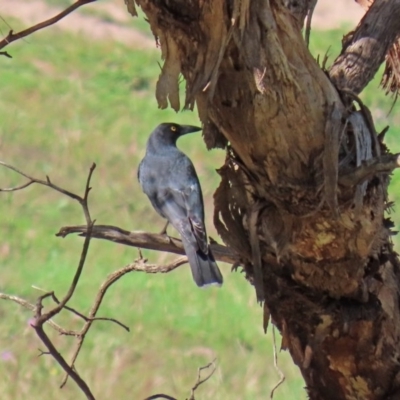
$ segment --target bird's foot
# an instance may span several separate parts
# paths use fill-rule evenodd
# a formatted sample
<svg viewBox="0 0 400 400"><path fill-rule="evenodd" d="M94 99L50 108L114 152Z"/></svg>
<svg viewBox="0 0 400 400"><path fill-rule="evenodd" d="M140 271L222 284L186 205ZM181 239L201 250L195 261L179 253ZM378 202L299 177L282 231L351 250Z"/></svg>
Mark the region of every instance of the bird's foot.
<svg viewBox="0 0 400 400"><path fill-rule="evenodd" d="M209 243L212 244L218 244L218 242L210 236L209 237Z"/></svg>
<svg viewBox="0 0 400 400"><path fill-rule="evenodd" d="M167 221L165 225L162 230L161 229L160 235L166 235L168 236L167 232L167 228L169 224L169 221Z"/></svg>
<svg viewBox="0 0 400 400"><path fill-rule="evenodd" d="M244 270L243 266L241 262L238 261L234 263L231 268L231 272L237 272L240 266L242 269L243 270L239 272L243 272Z"/></svg>
<svg viewBox="0 0 400 400"><path fill-rule="evenodd" d="M147 259L143 257L143 255L141 250L142 249L138 247L139 258L136 260L134 261L140 261L146 263L147 261Z"/></svg>

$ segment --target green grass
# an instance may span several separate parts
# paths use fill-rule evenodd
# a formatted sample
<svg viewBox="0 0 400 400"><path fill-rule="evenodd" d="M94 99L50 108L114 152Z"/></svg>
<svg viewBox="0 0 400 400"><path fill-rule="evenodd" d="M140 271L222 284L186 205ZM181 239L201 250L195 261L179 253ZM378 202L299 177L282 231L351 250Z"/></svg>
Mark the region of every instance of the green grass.
<svg viewBox="0 0 400 400"><path fill-rule="evenodd" d="M154 95L155 85L159 72L157 52L136 51L112 42L95 42L49 29L31 36L29 40L15 43L7 49L14 56L12 60L1 58L0 112L0 158L38 178L49 175L53 182L72 191L83 193L86 176L92 161L98 165L94 175L90 203L92 215L98 223L118 225L126 229L158 231L164 225L142 193L136 180L136 171L148 134L154 126L163 121L199 124L196 114L188 112L177 114L170 110L158 110ZM113 323L97 322L88 336L77 364L79 371L88 382L99 399L140 399L155 393L164 392L181 399L187 397L196 378L197 368L218 357L218 369L214 377L199 388L199 399L264 399L280 378L273 365L271 328L266 336L262 331L262 310L257 306L253 289L239 273L230 273L230 266L222 265L226 283L222 289L199 290L194 286L187 265L167 275L153 276L133 272L116 283L107 294L99 315L116 318L131 327L129 334ZM61 226L83 223L83 215L77 203L45 187L31 186L22 192L1 193L0 212L2 219L0 242L1 291L22 296L32 301L40 294L32 285L48 290L55 290L59 297L66 291L78 262L83 240L77 237L58 238L54 236ZM0 390L2 400L29 399L79 399L75 384L70 382L60 391L62 371L50 357L38 357L38 349L43 347L28 324L31 314L14 304L0 301ZM135 249L93 240L83 275L71 305L86 313L99 287L109 273L131 262L139 255ZM218 238L212 223L212 195L219 182L215 169L223 164L223 151L207 152L200 134L181 139L179 145L194 160L203 186L209 235ZM286 351L279 354L279 363L286 376L286 381L275 393L274 399L306 399L303 380ZM376 87L375 80L364 98L373 103L374 113L388 112L390 103ZM324 52L331 40L338 42L339 32L312 34L314 52ZM13 172L0 168L0 187L22 184L25 180ZM67 357L71 355L73 339L52 334L53 339ZM82 323L74 316L64 313L56 321L68 328L77 328ZM173 257L146 250L150 262L165 262ZM397 130L390 130L387 141L395 148ZM390 123L396 124L395 110L389 117ZM398 184L394 178L392 194Z"/></svg>

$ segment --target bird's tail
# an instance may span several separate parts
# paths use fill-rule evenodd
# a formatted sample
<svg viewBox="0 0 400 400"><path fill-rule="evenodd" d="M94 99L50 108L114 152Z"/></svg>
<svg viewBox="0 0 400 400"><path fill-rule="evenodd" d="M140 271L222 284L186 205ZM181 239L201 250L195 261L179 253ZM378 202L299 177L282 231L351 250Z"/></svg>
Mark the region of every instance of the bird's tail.
<svg viewBox="0 0 400 400"><path fill-rule="evenodd" d="M185 240L183 240L184 249L188 259L191 269L194 281L200 287L211 285L216 285L220 286L223 282L223 278L221 273L218 267L212 254L210 249L208 249L208 255L199 249L198 250L190 243Z"/></svg>

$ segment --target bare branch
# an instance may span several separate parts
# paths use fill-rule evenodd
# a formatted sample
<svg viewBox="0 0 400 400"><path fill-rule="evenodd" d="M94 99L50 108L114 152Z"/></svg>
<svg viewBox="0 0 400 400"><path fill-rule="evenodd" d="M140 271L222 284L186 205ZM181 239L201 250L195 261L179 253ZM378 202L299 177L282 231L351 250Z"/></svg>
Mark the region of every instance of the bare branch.
<svg viewBox="0 0 400 400"><path fill-rule="evenodd" d="M86 183L83 198L52 183L49 177L44 180L34 178L12 166L0 161L0 165L12 170L28 179L28 183L12 188L0 190L1 191L16 191L27 187L34 183L42 184L78 201L82 207L87 224L83 226L62 228L57 235L63 237L71 233L78 233L85 238L79 263L73 279L67 292L60 302L53 291L46 292L38 298L36 305L30 304L21 299L4 295L0 298L7 298L35 311L35 319L31 325L50 353L65 371L66 375L61 385L62 388L70 375L89 400L95 399L88 386L79 375L75 367L75 363L87 334L93 322L101 320L110 321L118 324L128 331L128 327L114 318L96 317L97 313L109 287L127 273L134 271L139 271L149 273L167 273L187 262L187 256L179 257L169 264L163 265L146 264L146 261L142 257L134 263L127 266L111 274L101 286L87 317L81 313L66 305L73 295L84 266L91 238L97 237L137 247L150 248L157 246L159 250L169 251L180 254L184 254L181 241L168 237L164 234L160 235L142 232L132 233L113 226L94 226L94 221L91 220L88 204L88 197L91 189L90 182L96 164L91 166ZM60 333L74 335L78 340L69 365L55 347L43 329L44 323L49 322L52 317L59 313L63 308L83 318L85 323L80 332L70 332L56 328ZM237 262L236 258L228 248L213 243L211 246L216 257L228 262ZM46 313L42 313L44 300L50 297L58 304ZM213 373L215 369L204 379L200 381L200 370L209 367L212 363L200 369L198 381L192 390L192 398L197 387L208 379Z"/></svg>
<svg viewBox="0 0 400 400"><path fill-rule="evenodd" d="M86 258L89 246L90 240L90 234L93 224L88 226L88 235L86 236L77 270L75 274L72 282L69 288L67 293L57 306L52 309L48 312L42 315L39 311L37 315L38 321L36 322L38 325L42 324L60 312L71 298L75 290L81 275ZM41 302L44 298L55 295L53 292L50 292L40 297L39 296L40 301L37 306L37 310L42 310L38 307L43 305Z"/></svg>
<svg viewBox="0 0 400 400"><path fill-rule="evenodd" d="M197 388L202 384L208 380L214 373L216 369L216 367L215 363L216 359L214 359L214 360L205 366L203 367L198 368L198 371L197 380L195 384L192 388L191 390L191 394L188 400L195 400L194 393ZM177 400L177 399L171 396L164 394L156 394L145 398L144 400L166 399L169 400ZM211 367L212 367L212 369L205 378L201 379L201 372L206 369L210 368Z"/></svg>
<svg viewBox="0 0 400 400"><path fill-rule="evenodd" d="M102 239L125 245L147 249L173 253L185 255L182 242L178 239L161 234L156 234L140 231L128 231L121 228L109 225L97 225L93 227L92 234L92 238ZM216 260L232 264L238 262L238 256L228 247L211 242L210 246ZM70 226L62 227L56 236L64 237L73 233L77 233L81 236L86 236L86 226Z"/></svg>
<svg viewBox="0 0 400 400"><path fill-rule="evenodd" d="M12 58L12 57L9 53L5 51L1 51L0 54L1 55L6 56L4 57Z"/></svg>
<svg viewBox="0 0 400 400"><path fill-rule="evenodd" d="M64 309L67 310L76 315L82 319L87 322L90 321L106 321L113 322L125 329L125 330L129 332L130 331L129 327L117 320L113 318L103 317L99 317L91 318L87 317L83 314L73 308L66 305L65 304ZM58 304L60 304L60 302L54 293L53 291L52 293L52 297L54 301ZM80 334L75 332L75 336L79 336Z"/></svg>
<svg viewBox="0 0 400 400"><path fill-rule="evenodd" d="M188 400L195 400L194 393L197 388L202 384L208 380L214 373L216 369L216 367L215 363L216 359L214 359L214 360L205 366L198 369L198 373L197 380L195 384L192 388L191 390L191 394ZM206 369L210 368L211 367L212 367L211 372L209 372L207 376L205 378L201 379L201 372Z"/></svg>
<svg viewBox="0 0 400 400"><path fill-rule="evenodd" d="M15 41L25 37L37 31L47 27L56 23L63 18L74 11L78 8L86 4L91 3L97 0L79 0L55 16L47 20L37 24L18 33L14 33L11 29L8 34L4 39L0 41L0 49L4 48L9 44ZM0 54L11 58L11 56L6 52L0 52Z"/></svg>
<svg viewBox="0 0 400 400"><path fill-rule="evenodd" d="M0 161L0 165L4 166L4 167L14 171L23 176L29 180L26 184L13 188L0 189L0 192L5 191L14 191L22 189L34 183L40 184L51 188L77 201L82 204L85 199L81 197L60 187L56 185L51 183L50 179L47 177L46 181L40 179L34 178L30 176L16 168L4 162ZM95 164L94 165L95 168Z"/></svg>
<svg viewBox="0 0 400 400"><path fill-rule="evenodd" d="M43 323L36 319L36 322L30 325L35 329L38 336L45 345L51 354L56 360L59 364L76 383L86 396L88 400L95 400L95 398L91 392L90 389L86 383L79 375L79 374L72 369L65 360L55 347L52 342L44 331L43 327Z"/></svg>
<svg viewBox="0 0 400 400"><path fill-rule="evenodd" d="M103 239L130 246L167 252L178 254L185 254L181 241L163 234L153 234L145 232L130 232L115 226L105 225L92 226L92 232L91 234L93 238ZM0 165L14 171L28 179L28 183L12 188L0 188L0 192L6 192L20 190L29 186L34 183L40 184L51 188L79 202L83 209L87 223L91 219L87 202L90 189L90 180L96 165L94 162L90 169L86 184L85 193L83 197L62 188L52 183L49 177L44 180L35 178L4 162L0 161ZM210 246L216 260L233 264L238 262L238 256L227 247L213 242ZM87 235L87 226L69 226L61 228L56 236L64 237L72 233L78 233L84 237Z"/></svg>
<svg viewBox="0 0 400 400"><path fill-rule="evenodd" d="M179 257L169 264L163 266L151 264L146 264L145 260L141 259L118 270L109 275L106 280L101 286L97 294L86 321L78 336L78 341L73 352L70 365L73 368L80 351L83 345L86 335L92 324L97 319L96 315L107 291L111 285L118 281L121 277L130 272L135 271L150 273L167 273L187 262L187 257ZM61 384L62 388L66 383L68 378L68 374L66 374Z"/></svg>
<svg viewBox="0 0 400 400"><path fill-rule="evenodd" d="M29 310L34 311L36 310L36 306L33 304L17 296L5 294L6 293L0 293L0 299L9 300L14 302ZM47 321L46 321L50 326L61 334L64 335L72 336L76 336L76 332L67 330L63 328L56 323L52 320L51 319Z"/></svg>
<svg viewBox="0 0 400 400"><path fill-rule="evenodd" d="M28 181L28 182L22 185L15 187L10 188L6 188L0 189L0 191L5 192L10 192L20 190L25 188L29 186L34 183L36 182L32 181Z"/></svg>
<svg viewBox="0 0 400 400"><path fill-rule="evenodd" d="M73 367L69 365L58 351L43 329L43 325L60 312L67 304L73 295L83 270L87 255L91 238L91 233L94 223L91 219L88 204L88 198L90 190L90 181L96 165L93 163L90 169L86 182L84 196L82 197L61 188L53 184L48 176L43 180L34 178L28 175L14 167L0 161L0 165L12 170L28 179L28 182L15 188L8 189L7 191L13 191L22 189L34 183L41 184L59 192L79 202L83 210L87 224L86 229L87 234L84 242L79 263L72 281L68 290L64 297L59 302L53 291L45 293L38 298L36 304L33 308L35 312L34 321L30 324L35 330L38 336L46 346L49 352L64 370L71 377L86 396L88 400L93 400L95 399L90 389L86 383L79 375ZM43 302L47 297L52 297L58 304L47 312L42 314L43 306ZM20 299L14 298L12 300L17 302L26 307L32 309L32 305ZM85 323L93 323L93 318L89 316L90 322ZM70 331L65 334L74 334ZM76 337L80 335L75 333ZM83 340L80 336L79 340ZM67 309L72 310L68 307Z"/></svg>

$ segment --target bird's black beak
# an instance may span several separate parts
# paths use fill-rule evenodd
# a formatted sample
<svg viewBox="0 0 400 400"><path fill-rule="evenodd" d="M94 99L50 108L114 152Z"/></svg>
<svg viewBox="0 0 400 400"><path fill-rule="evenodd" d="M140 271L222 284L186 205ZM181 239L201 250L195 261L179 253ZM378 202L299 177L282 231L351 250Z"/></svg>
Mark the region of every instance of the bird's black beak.
<svg viewBox="0 0 400 400"><path fill-rule="evenodd" d="M202 130L202 128L194 126L186 125L184 125L180 127L180 134L183 135L190 133L197 132L201 130Z"/></svg>

